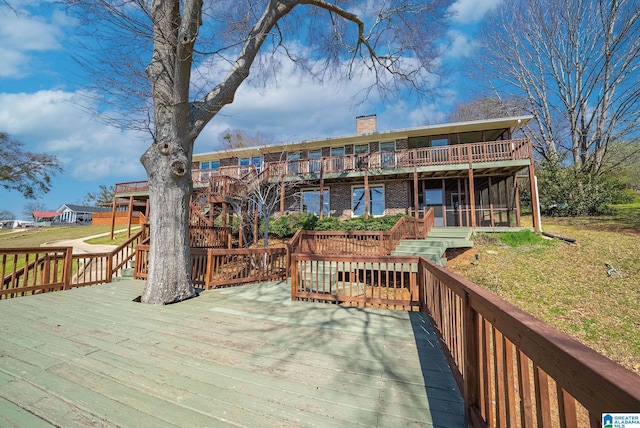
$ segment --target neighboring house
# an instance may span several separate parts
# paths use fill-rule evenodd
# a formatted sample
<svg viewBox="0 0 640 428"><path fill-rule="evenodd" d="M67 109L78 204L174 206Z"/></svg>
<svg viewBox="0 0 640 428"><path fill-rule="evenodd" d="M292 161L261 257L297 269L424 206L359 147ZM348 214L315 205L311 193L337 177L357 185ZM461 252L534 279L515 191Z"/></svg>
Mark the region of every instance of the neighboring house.
<svg viewBox="0 0 640 428"><path fill-rule="evenodd" d="M24 228L34 226L34 222L33 221L23 220L18 220L14 219L12 220L4 220L0 221L0 229L7 229Z"/></svg>
<svg viewBox="0 0 640 428"><path fill-rule="evenodd" d="M230 189L239 187L227 185L231 181L244 187L282 182L278 212L283 213L300 211L343 218L365 215L418 214L433 207L436 226L505 227L520 226L520 202L518 184L521 175L525 176L533 197L533 205L537 205L532 146L528 139L512 137L532 117L526 116L433 125L378 132L375 115L356 117L356 133L348 136L194 154L192 174L195 188ZM117 184L116 197L144 198L149 194L145 182ZM227 212L225 198L234 198L234 194L221 194L222 212ZM540 225L538 211L533 209L533 225L539 231Z"/></svg>
<svg viewBox="0 0 640 428"><path fill-rule="evenodd" d="M58 215L58 221L62 223L75 224L91 224L93 214L98 213L108 212L111 210L106 207L97 207L66 204L62 204L57 211Z"/></svg>
<svg viewBox="0 0 640 428"><path fill-rule="evenodd" d="M56 211L32 211L33 224L39 226L48 226L55 222L58 222L60 213Z"/></svg>

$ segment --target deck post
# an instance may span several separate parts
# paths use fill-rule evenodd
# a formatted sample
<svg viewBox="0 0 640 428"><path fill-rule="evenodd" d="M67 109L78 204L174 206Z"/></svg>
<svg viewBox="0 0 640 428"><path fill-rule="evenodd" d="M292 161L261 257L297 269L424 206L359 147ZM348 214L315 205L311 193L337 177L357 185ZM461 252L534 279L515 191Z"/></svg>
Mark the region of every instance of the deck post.
<svg viewBox="0 0 640 428"><path fill-rule="evenodd" d="M529 175L531 190L531 200L532 208L533 224L535 232L539 233L543 229L541 229L539 212L539 208L538 191L535 173L533 163L529 165Z"/></svg>
<svg viewBox="0 0 640 428"><path fill-rule="evenodd" d="M469 151L469 179L468 177L469 183L469 193L471 216L471 226L474 230L476 227L476 223L475 200L475 188L473 170L471 155L471 151Z"/></svg>
<svg viewBox="0 0 640 428"><path fill-rule="evenodd" d="M285 191L284 176L283 176L281 181L280 194L280 215L284 215L285 207L285 201L284 203L285 197Z"/></svg>
<svg viewBox="0 0 640 428"><path fill-rule="evenodd" d="M418 214L419 206L418 200L419 198L418 187L418 183L417 166L414 166L413 183L414 190L413 194L414 198L414 216L417 220L419 217L419 212ZM416 158L417 160L417 157L413 157Z"/></svg>
<svg viewBox="0 0 640 428"><path fill-rule="evenodd" d="M130 196L128 208L128 214L127 233L127 239L129 239L131 234L132 211L133 209L133 196Z"/></svg>
<svg viewBox="0 0 640 428"><path fill-rule="evenodd" d="M258 241L259 235L259 220L258 205L257 201L254 201L254 220L253 230L254 240L257 244Z"/></svg>
<svg viewBox="0 0 640 428"><path fill-rule="evenodd" d="M117 200L115 192L114 192L112 208L111 229L110 239L113 240L114 238L115 223L116 217Z"/></svg>
<svg viewBox="0 0 640 428"><path fill-rule="evenodd" d="M494 208L493 201L493 185L491 177L489 175L488 180L488 198L489 202L490 220L491 227L495 227L494 211L493 208Z"/></svg>
<svg viewBox="0 0 640 428"><path fill-rule="evenodd" d="M364 214L364 218L367 219L369 218L369 205L370 203L369 198L369 194L368 173L368 169L369 168L365 169L364 182L365 204L364 209L365 213Z"/></svg>
<svg viewBox="0 0 640 428"><path fill-rule="evenodd" d="M516 214L516 225L517 227L521 227L520 207L519 192L518 184L517 173L514 173L513 179L514 193L514 203Z"/></svg>
<svg viewBox="0 0 640 428"><path fill-rule="evenodd" d="M320 188L319 203L320 205L319 220L323 220L324 194L324 180L323 173L324 167L323 169L324 162L320 162Z"/></svg>

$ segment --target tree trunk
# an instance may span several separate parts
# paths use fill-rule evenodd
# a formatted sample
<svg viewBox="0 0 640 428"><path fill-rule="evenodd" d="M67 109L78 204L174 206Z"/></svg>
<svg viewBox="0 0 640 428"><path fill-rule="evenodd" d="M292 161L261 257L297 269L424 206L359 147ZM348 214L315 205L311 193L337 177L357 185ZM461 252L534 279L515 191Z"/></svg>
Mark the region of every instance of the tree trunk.
<svg viewBox="0 0 640 428"><path fill-rule="evenodd" d="M142 162L147 170L149 181L150 209L150 249L147 281L141 299L143 303L158 304L168 304L184 300L196 296L190 275L191 271L189 237L189 202L192 189L191 173L185 166L191 164L178 154L164 154L160 148L164 146L160 143L154 143L142 157Z"/></svg>

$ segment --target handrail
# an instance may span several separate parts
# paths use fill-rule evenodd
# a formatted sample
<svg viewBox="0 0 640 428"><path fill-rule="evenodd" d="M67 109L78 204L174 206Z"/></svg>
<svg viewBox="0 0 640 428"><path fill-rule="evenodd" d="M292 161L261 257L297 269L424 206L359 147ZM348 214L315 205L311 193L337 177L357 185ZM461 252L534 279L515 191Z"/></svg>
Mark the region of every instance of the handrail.
<svg viewBox="0 0 640 428"><path fill-rule="evenodd" d="M485 162L527 160L531 160L531 150L528 138L471 143L464 143L438 147L429 147L409 149L402 149L390 152L377 152L365 154L350 154L342 156L332 156L316 159L284 160L264 163L262 171L258 174L255 165L242 166L236 165L204 170L196 168L192 169L192 178L195 183L212 183L225 178L245 183L286 176L315 175L331 173L341 173L345 171L392 170L399 168L481 163ZM115 194L148 190L148 181L116 183ZM223 186L225 193L221 197L239 195L243 188L235 188L227 183Z"/></svg>
<svg viewBox="0 0 640 428"><path fill-rule="evenodd" d="M292 254L291 299L336 302L361 306L384 307L400 306L404 310L420 309L431 319L465 402L465 415L469 426L479 427L510 426L599 426L602 414L609 412L636 412L640 407L640 377L481 287L421 257L318 255Z"/></svg>

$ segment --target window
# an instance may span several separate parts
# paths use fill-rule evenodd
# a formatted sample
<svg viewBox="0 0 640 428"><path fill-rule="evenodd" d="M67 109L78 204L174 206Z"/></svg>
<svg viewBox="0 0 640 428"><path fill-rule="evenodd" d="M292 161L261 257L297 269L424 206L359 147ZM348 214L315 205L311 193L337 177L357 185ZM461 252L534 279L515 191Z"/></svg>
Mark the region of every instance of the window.
<svg viewBox="0 0 640 428"><path fill-rule="evenodd" d="M260 173L261 169L261 158L260 156L256 156L251 158L251 164L255 166L257 173Z"/></svg>
<svg viewBox="0 0 640 428"><path fill-rule="evenodd" d="M323 150L319 149L318 150L314 150L310 151L308 155L309 161L309 172L312 173L319 173L321 169L321 163L320 159L322 158L322 151Z"/></svg>
<svg viewBox="0 0 640 428"><path fill-rule="evenodd" d="M380 158L381 166L384 168L391 168L395 167L395 142L384 142L379 144L379 150L381 153Z"/></svg>
<svg viewBox="0 0 640 428"><path fill-rule="evenodd" d="M299 167L300 153L301 152L293 152L287 154L287 173L290 174L298 174L300 169Z"/></svg>
<svg viewBox="0 0 640 428"><path fill-rule="evenodd" d="M330 149L330 154L333 159L331 159L331 164L330 168L332 172L340 172L344 171L344 161L345 151L344 147L334 147Z"/></svg>
<svg viewBox="0 0 640 428"><path fill-rule="evenodd" d="M369 145L367 144L359 144L354 146L354 152L356 155L361 154L368 154L369 152Z"/></svg>
<svg viewBox="0 0 640 428"><path fill-rule="evenodd" d="M438 147L447 146L449 143L448 138L437 138L431 140L431 147Z"/></svg>
<svg viewBox="0 0 640 428"><path fill-rule="evenodd" d="M361 170L368 168L368 162L369 144L359 144L354 146L355 161L355 165L356 169Z"/></svg>
<svg viewBox="0 0 640 428"><path fill-rule="evenodd" d="M380 216L384 215L385 208L384 195L384 186L369 186L369 214L376 216ZM364 187L352 187L352 216L361 216L365 214L365 191Z"/></svg>
<svg viewBox="0 0 640 428"><path fill-rule="evenodd" d="M211 177L217 175L217 171L211 171L216 170L220 168L220 160L215 161L208 161L200 162L199 181L207 181Z"/></svg>
<svg viewBox="0 0 640 428"><path fill-rule="evenodd" d="M313 214L319 217L320 211L320 189L307 189L302 191L302 211ZM329 214L329 209L330 205L329 200L329 189L323 189L323 215L328 216Z"/></svg>
<svg viewBox="0 0 640 428"><path fill-rule="evenodd" d="M249 166L250 164L250 158L240 158L239 161L239 166Z"/></svg>

